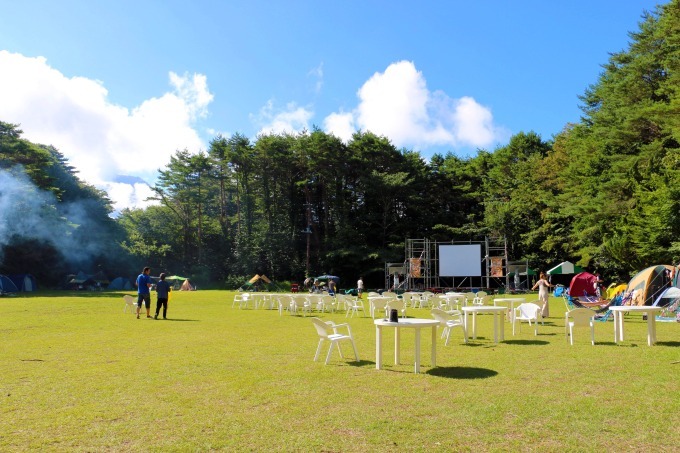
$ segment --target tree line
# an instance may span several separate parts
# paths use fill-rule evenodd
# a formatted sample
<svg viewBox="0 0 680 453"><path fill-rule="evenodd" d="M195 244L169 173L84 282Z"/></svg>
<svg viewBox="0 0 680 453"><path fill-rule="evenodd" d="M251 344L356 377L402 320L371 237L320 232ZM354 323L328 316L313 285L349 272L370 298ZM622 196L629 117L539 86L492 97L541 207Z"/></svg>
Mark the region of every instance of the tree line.
<svg viewBox="0 0 680 453"><path fill-rule="evenodd" d="M254 273L265 274L275 280L301 280L308 274L332 273L351 283L361 273L372 287L382 285L384 263L404 260L404 239L479 240L486 236L506 236L511 259L529 260L531 268L543 269L567 259L621 281L647 265L676 262L680 257L680 150L680 2L675 0L644 15L626 50L612 54L598 80L581 95L582 117L547 141L532 131L515 134L506 145L462 159L453 153L437 154L427 160L413 150L396 148L388 138L359 130L347 143L317 128L299 133L260 135L253 141L240 134L215 137L204 152L176 151L152 188L157 205L142 209L124 210L116 219L110 219L111 204L104 194L83 183L57 150L22 140L17 124L0 123L0 167L8 169L19 163L34 183L55 193L55 211L70 197L90 200L92 225L78 227L84 241L91 237L85 229L96 228L117 251L106 250L91 257L96 266L113 269L140 263L187 274L207 284L237 286ZM31 239L20 234L1 243L5 257L13 247ZM24 263L17 257L0 265L0 272ZM30 248L40 255L45 242L32 242ZM60 212L69 235L68 213Z"/></svg>

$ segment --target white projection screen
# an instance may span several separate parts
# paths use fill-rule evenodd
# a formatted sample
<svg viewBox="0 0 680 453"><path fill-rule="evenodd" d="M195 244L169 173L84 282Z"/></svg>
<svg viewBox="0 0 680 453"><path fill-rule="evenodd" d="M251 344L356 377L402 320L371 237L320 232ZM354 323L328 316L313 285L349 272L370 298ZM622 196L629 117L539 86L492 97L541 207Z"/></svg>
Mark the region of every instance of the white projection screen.
<svg viewBox="0 0 680 453"><path fill-rule="evenodd" d="M482 277L481 252L481 244L471 244L469 245L439 245L439 275L451 277Z"/></svg>

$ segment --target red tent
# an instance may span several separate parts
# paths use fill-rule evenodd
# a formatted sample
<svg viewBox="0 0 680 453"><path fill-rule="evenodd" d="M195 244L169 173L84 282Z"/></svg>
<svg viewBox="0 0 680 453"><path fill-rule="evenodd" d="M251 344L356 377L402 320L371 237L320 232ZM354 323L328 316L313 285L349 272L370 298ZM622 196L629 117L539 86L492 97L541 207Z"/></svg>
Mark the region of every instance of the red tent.
<svg viewBox="0 0 680 453"><path fill-rule="evenodd" d="M594 284L597 280L596 276L587 272L582 272L573 277L571 281L569 289L569 295L572 297L595 296Z"/></svg>

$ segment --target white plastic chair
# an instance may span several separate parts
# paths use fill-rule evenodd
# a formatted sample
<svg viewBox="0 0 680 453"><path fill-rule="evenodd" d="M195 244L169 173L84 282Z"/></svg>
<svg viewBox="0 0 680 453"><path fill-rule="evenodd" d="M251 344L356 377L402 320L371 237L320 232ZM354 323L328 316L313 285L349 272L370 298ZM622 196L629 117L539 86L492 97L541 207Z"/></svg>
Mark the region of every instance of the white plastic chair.
<svg viewBox="0 0 680 453"><path fill-rule="evenodd" d="M345 304L347 308L346 317L352 313L351 317L353 317L355 313L358 314L358 310L361 309L366 317L366 315L363 300L356 298L345 298Z"/></svg>
<svg viewBox="0 0 680 453"><path fill-rule="evenodd" d="M471 292L469 292L464 294L464 304L465 306L472 305L475 298L476 297L475 293Z"/></svg>
<svg viewBox="0 0 680 453"><path fill-rule="evenodd" d="M594 345L594 321L595 313L591 310L587 308L577 308L565 313L565 334L568 335L571 345L573 345L573 329L576 327L590 327L591 333L591 344Z"/></svg>
<svg viewBox="0 0 680 453"><path fill-rule="evenodd" d="M515 323L519 321L520 327L520 333L521 331L521 322L524 321L528 322L530 327L533 320L534 324L535 337L537 334L537 328L539 320L542 322L541 311L541 307L534 303L523 303L515 308L515 313L513 317L513 335L515 335Z"/></svg>
<svg viewBox="0 0 680 453"><path fill-rule="evenodd" d="M250 299L250 294L248 293L243 293L241 294L237 294L234 296L234 300L232 305L232 309L237 303L239 309L243 308L248 306Z"/></svg>
<svg viewBox="0 0 680 453"><path fill-rule="evenodd" d="M385 310L386 306L389 301L389 299L382 297L369 297L370 311L372 317L374 320L376 316L376 312L380 312Z"/></svg>
<svg viewBox="0 0 680 453"><path fill-rule="evenodd" d="M388 301L388 302L385 308L387 314L388 313L393 309L397 309L403 319L404 318L406 317L406 305L403 299L395 299Z"/></svg>
<svg viewBox="0 0 680 453"><path fill-rule="evenodd" d="M326 294L326 295L321 296L321 299L317 306L320 311L324 311L328 310L330 312L334 312L337 305L336 296Z"/></svg>
<svg viewBox="0 0 680 453"><path fill-rule="evenodd" d="M292 296L291 312L296 314L301 310L304 316L311 311L311 304L308 297L304 295L297 294Z"/></svg>
<svg viewBox="0 0 680 453"><path fill-rule="evenodd" d="M314 361L317 361L319 355L324 341L329 341L330 344L325 363L327 365L329 362L334 343L337 347L341 358L344 358L339 342L342 341L349 341L352 345L356 361L359 362L359 356L352 334L350 325L348 323L336 324L331 321L325 322L318 318L311 318L319 336L319 341L314 359ZM346 326L347 334L342 334L338 333L338 328Z"/></svg>
<svg viewBox="0 0 680 453"><path fill-rule="evenodd" d="M487 296L487 292L483 291L478 291L475 295L473 302L472 300L473 305L484 305L484 297Z"/></svg>
<svg viewBox="0 0 680 453"><path fill-rule="evenodd" d="M289 311L289 313L292 313L292 300L291 296L287 295L280 295L276 297L276 299L278 303L278 308L280 316L282 316L284 310L285 311Z"/></svg>
<svg viewBox="0 0 680 453"><path fill-rule="evenodd" d="M129 295L125 295L123 296L125 303L124 309L123 311L124 313L128 311L129 308L130 312L130 313L134 314L136 311L137 304L135 299L133 296Z"/></svg>
<svg viewBox="0 0 680 453"><path fill-rule="evenodd" d="M441 337L446 337L445 345L448 345L451 329L455 327L459 327L463 329L464 337L464 342L467 343L467 332L462 313L456 310L446 312L440 309L434 308L431 311L433 318L439 322L443 329Z"/></svg>

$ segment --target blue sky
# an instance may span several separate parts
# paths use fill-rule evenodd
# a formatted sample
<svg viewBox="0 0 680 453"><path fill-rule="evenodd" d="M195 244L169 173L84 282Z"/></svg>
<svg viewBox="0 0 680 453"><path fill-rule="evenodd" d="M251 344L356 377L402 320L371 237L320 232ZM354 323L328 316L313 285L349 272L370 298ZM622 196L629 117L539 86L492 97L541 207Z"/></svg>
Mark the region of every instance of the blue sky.
<svg viewBox="0 0 680 453"><path fill-rule="evenodd" d="M153 182L154 175L177 149L202 150L216 134L241 133L254 139L259 132L296 132L315 125L346 139L357 128L388 136L397 146L419 151L425 158L436 152L467 156L505 144L512 134L533 130L547 140L580 115L578 96L597 79L610 53L626 49L644 10L652 11L659 2L646 0L496 1L240 1L160 1L0 0L0 120L21 124L26 139L58 147L89 182L107 190L118 207L144 205L145 189L117 184L117 175L128 174Z"/></svg>

